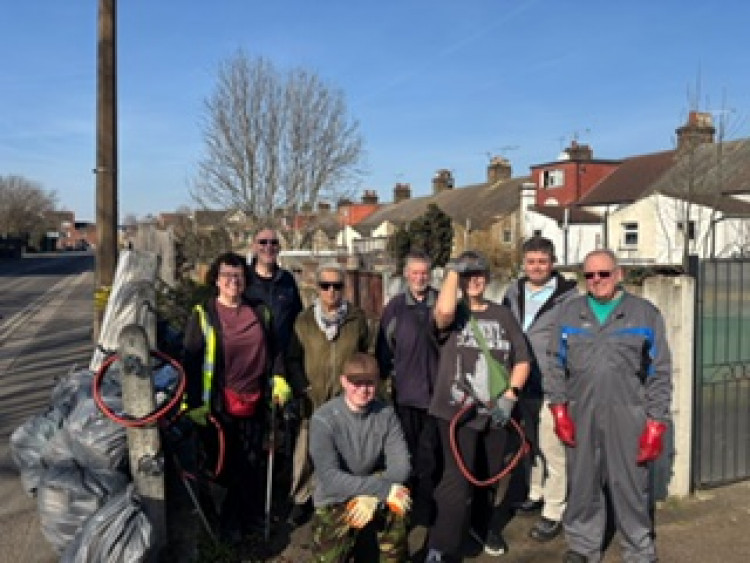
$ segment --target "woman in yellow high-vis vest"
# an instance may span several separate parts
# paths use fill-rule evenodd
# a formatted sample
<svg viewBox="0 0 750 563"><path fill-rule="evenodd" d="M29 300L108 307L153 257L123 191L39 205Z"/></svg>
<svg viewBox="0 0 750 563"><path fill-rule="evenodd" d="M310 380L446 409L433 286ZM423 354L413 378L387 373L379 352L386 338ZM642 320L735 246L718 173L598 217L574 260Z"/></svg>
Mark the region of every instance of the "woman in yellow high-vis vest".
<svg viewBox="0 0 750 563"><path fill-rule="evenodd" d="M201 444L209 451L215 447L216 434L207 428L207 415L214 415L224 430L226 442L226 457L223 470L216 481L227 488L225 499L219 511L220 530L224 539L233 542L239 541L245 533L255 530L263 524L265 477L262 467L262 448L270 394L284 401L290 392L282 377L283 367L280 352L275 347L270 326L270 311L261 301L250 301L243 297L248 275L248 265L243 257L231 252L220 255L209 268L206 282L215 294L204 303L195 307L185 329L183 362L187 379L186 398L187 415L196 423Z"/></svg>

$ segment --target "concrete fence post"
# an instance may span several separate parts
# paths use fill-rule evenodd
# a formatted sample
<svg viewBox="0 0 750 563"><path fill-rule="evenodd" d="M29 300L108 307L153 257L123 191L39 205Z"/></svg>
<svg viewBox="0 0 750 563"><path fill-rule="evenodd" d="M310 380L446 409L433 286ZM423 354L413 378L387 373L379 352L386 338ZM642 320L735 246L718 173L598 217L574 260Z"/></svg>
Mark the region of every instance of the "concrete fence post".
<svg viewBox="0 0 750 563"><path fill-rule="evenodd" d="M658 276L645 279L642 296L657 306L665 320L667 335L672 357L673 377L673 397L671 409L673 423L671 440L664 455L655 464L655 491L657 500L669 496L686 496L690 494L693 403L693 393L694 367L693 362L695 307L695 280L688 275L674 277Z"/></svg>
<svg viewBox="0 0 750 563"><path fill-rule="evenodd" d="M164 460L160 442L159 431L155 422L143 427L127 429L127 438L131 471L137 493L141 497L145 513L153 526L157 543L154 552L157 556L165 546L167 534L164 476ZM154 412L156 407L151 366L149 339L145 328L137 324L128 324L119 332L118 351L122 368L122 391L124 411L133 417L142 418Z"/></svg>

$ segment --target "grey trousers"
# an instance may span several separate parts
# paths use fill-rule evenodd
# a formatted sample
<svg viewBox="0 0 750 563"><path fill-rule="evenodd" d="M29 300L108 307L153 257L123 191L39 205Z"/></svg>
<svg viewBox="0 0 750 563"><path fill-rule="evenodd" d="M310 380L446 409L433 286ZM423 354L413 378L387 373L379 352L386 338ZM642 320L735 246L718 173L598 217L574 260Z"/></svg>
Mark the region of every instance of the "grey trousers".
<svg viewBox="0 0 750 563"><path fill-rule="evenodd" d="M623 558L626 563L651 563L657 560L653 541L649 494L650 465L637 465L638 443L646 416L633 413L629 407L614 406L607 409L577 413L574 406L572 412L576 426L576 447L567 449L567 466L569 481L568 505L563 518L566 540L570 549L588 557L589 563L601 562L601 552L607 517L605 489L608 489L621 541Z"/></svg>

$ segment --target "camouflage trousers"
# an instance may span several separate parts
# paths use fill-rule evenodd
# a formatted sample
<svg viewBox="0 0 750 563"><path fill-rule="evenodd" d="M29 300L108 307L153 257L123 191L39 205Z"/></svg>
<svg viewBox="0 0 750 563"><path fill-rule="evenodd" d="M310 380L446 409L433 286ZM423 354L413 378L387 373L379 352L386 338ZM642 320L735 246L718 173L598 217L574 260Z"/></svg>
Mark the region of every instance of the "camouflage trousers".
<svg viewBox="0 0 750 563"><path fill-rule="evenodd" d="M380 553L379 562L384 563L404 563L407 559L407 520L385 509L378 509L371 522L361 529L351 528L344 520L346 503L340 504L316 508L312 521L313 559L316 563L345 563L350 556L359 535L365 533L375 533Z"/></svg>

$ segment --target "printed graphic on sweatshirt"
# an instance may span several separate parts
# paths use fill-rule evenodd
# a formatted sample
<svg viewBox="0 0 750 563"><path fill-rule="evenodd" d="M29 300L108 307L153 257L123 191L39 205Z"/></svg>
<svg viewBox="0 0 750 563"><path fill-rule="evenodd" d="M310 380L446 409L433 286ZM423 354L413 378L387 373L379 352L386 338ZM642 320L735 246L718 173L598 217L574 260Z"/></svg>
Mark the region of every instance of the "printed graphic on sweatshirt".
<svg viewBox="0 0 750 563"><path fill-rule="evenodd" d="M473 402L476 396L482 403L488 403L491 398L489 392L490 386L488 365L480 346L476 339L470 323L466 323L458 335L457 343L456 368L454 379L451 385L451 405L467 404ZM503 364L507 364L507 360L511 347L511 343L506 337L505 330L498 321L489 319L478 319L477 324L492 355ZM479 413L487 413L486 408L479 406ZM472 390L467 395L467 386Z"/></svg>

